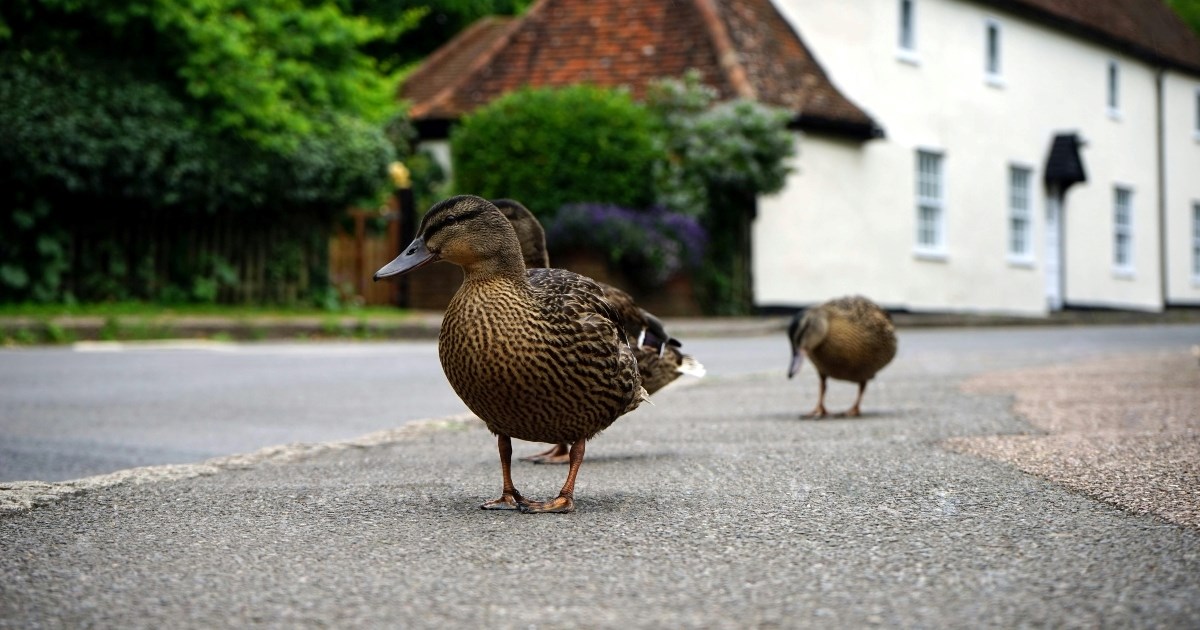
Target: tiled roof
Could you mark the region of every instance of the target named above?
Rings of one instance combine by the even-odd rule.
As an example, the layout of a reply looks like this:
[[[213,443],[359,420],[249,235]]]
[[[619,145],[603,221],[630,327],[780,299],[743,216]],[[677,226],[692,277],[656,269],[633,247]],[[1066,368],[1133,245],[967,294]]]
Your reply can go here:
[[[580,83],[628,87],[636,97],[642,96],[649,81],[666,76],[680,77],[690,68],[700,70],[705,82],[717,90],[721,98],[745,97],[790,109],[801,127],[807,123],[864,137],[872,136],[878,129],[870,117],[835,88],[806,47],[769,0],[540,0],[521,18],[497,24],[476,24],[442,47],[405,82],[400,94],[414,103],[409,113],[415,121],[453,120],[504,93],[525,86],[559,86]]]
[[[477,21],[461,32],[450,42],[440,47],[431,55],[407,78],[401,89],[401,96],[418,104],[425,104],[438,101],[441,92],[454,86],[457,80],[465,76],[478,64],[486,60],[497,42],[513,27],[514,18],[486,17]]]
[[[1122,50],[1151,62],[1172,67],[1200,75],[1200,39],[1163,0],[979,0],[985,4],[1023,14],[1076,34]]]

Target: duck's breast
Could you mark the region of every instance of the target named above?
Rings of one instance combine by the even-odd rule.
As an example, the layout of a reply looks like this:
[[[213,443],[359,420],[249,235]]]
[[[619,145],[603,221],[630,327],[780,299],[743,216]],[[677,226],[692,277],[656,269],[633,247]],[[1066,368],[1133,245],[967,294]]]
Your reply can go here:
[[[828,333],[824,341],[809,353],[810,359],[819,371],[835,379],[862,382],[872,379],[876,373],[890,362],[896,351],[895,335],[889,327],[874,322],[868,323],[851,321],[841,317],[830,317]]]
[[[602,431],[637,401],[632,399],[638,386],[636,363],[628,348],[619,343],[616,325],[608,319],[543,290],[523,296],[494,291],[479,295],[459,295],[451,304],[444,318],[438,351],[449,382],[471,410],[494,432],[529,441],[570,442]]]

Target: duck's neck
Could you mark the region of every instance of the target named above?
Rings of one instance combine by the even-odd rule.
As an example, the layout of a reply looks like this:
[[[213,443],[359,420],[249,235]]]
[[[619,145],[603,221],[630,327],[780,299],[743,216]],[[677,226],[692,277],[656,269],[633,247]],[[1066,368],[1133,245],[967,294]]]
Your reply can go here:
[[[478,282],[507,281],[522,285],[528,285],[528,278],[524,262],[519,250],[515,252],[506,251],[498,255],[472,261],[462,264],[464,271],[464,282],[474,283]]]

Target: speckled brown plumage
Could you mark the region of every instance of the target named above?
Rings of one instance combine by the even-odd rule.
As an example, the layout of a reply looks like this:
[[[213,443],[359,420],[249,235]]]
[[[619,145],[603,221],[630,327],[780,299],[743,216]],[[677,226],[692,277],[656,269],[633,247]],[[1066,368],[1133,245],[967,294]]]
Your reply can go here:
[[[526,283],[467,277],[447,308],[439,339],[439,356],[450,383],[471,410],[481,417],[493,432],[528,441],[568,443],[592,437],[640,403],[636,362],[622,331],[615,324],[616,315],[602,298],[596,282],[563,269],[530,270]]]
[[[820,378],[820,390],[818,404],[808,416],[821,417],[828,415],[823,403],[826,387],[826,380],[830,377],[860,384],[855,404],[844,415],[857,416],[860,412],[860,404],[868,382],[895,357],[897,342],[894,326],[889,315],[873,302],[861,295],[838,298],[796,314],[789,327],[788,334],[792,346],[793,358],[788,377],[793,377],[806,357],[812,362]]]
[[[632,344],[643,386],[651,395],[684,374],[703,376],[705,368],[692,357],[682,354],[678,349],[679,343],[667,334],[661,321],[637,305],[632,296],[622,290],[607,284],[598,282],[604,299],[611,305]],[[550,264],[544,228],[533,214],[520,202],[510,199],[492,200],[513,226],[520,242],[525,263],[529,269],[548,268]],[[567,463],[568,444],[560,443],[551,449],[521,459],[538,463]]]
[[[529,269],[550,267],[547,243],[544,229],[533,214],[522,204],[512,199],[498,199],[492,201],[513,226],[517,235],[525,265]]]
[[[452,388],[497,437],[505,483],[502,498],[484,504],[484,508],[532,511],[570,511],[573,507],[573,486],[586,440],[610,425],[616,418],[636,408],[645,396],[635,359],[617,317],[594,281],[566,270],[542,269],[526,272],[515,230],[494,204],[475,196],[458,196],[436,204],[423,219],[417,239],[398,258],[375,274],[377,279],[406,272],[439,259],[463,266],[465,280],[445,311],[439,339],[439,357]],[[513,486],[510,477],[511,437],[530,441],[572,443],[570,473],[558,498],[546,504],[525,500]]]

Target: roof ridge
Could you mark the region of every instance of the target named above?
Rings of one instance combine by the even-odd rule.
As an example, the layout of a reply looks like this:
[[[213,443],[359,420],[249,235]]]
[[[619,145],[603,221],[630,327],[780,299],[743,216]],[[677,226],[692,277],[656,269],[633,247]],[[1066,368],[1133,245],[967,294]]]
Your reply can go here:
[[[693,4],[699,13],[716,49],[719,66],[726,72],[726,76],[740,97],[752,100],[757,100],[757,92],[749,79],[747,71],[741,62],[736,48],[713,0],[693,0]]]
[[[507,22],[504,26],[505,32],[494,40],[483,54],[474,59],[467,70],[461,74],[423,104],[414,104],[409,113],[409,118],[417,118],[448,100],[462,83],[486,66],[497,53],[504,48],[512,37],[524,24],[527,18],[552,0],[538,0],[524,15],[507,18],[499,16],[486,16],[478,20],[449,42],[484,28],[491,21]],[[443,56],[448,56],[453,47],[448,45],[442,45],[433,55],[439,59],[430,58],[423,64],[420,70],[434,67]]]

